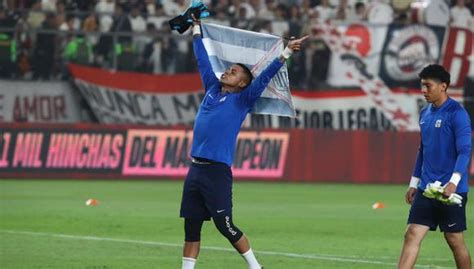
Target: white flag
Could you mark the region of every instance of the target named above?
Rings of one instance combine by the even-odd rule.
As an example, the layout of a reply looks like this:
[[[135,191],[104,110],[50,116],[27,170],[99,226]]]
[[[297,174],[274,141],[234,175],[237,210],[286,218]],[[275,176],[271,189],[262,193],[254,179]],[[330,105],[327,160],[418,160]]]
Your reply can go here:
[[[264,69],[268,65],[277,57],[279,57],[284,48],[283,41],[280,37],[267,34],[258,33],[229,27],[212,24],[202,24],[203,36],[203,42],[209,57],[214,72],[218,78],[229,67],[235,63],[241,63],[246,65],[252,72],[255,77],[259,75]],[[291,97],[288,76],[288,71],[286,63],[275,76],[255,104],[252,110],[253,113],[295,117],[295,111]]]

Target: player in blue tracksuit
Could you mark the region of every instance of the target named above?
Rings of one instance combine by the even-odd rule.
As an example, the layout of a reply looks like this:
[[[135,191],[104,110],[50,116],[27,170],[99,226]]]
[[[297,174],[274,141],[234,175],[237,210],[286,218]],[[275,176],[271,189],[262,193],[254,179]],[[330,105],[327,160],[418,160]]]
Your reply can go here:
[[[422,92],[429,105],[421,111],[419,123],[421,131],[421,142],[412,178],[405,198],[407,203],[411,204],[404,244],[398,265],[399,269],[413,268],[417,258],[421,242],[429,230],[435,230],[438,226],[443,233],[446,240],[453,253],[458,269],[471,269],[471,259],[467,248],[464,242],[464,232],[466,228],[466,207],[468,188],[468,168],[471,152],[471,128],[469,116],[464,108],[458,103],[447,95],[447,91],[450,81],[450,75],[441,65],[429,65],[423,69],[420,75]],[[427,185],[436,181],[440,181],[444,187],[444,196],[449,197],[453,192],[463,197],[461,205],[447,205],[435,199],[430,199],[422,195]]]
[[[193,40],[194,50],[205,91],[205,95],[195,120],[193,142],[191,153],[192,163],[184,184],[180,214],[185,220],[185,241],[183,251],[182,269],[193,269],[200,250],[200,237],[203,221],[212,218],[216,227],[230,242],[246,261],[249,269],[258,269],[262,268],[256,259],[244,234],[233,224],[232,215],[232,174],[231,170],[237,137],[245,117],[271,80],[294,51],[298,51],[305,38],[290,41],[281,56],[272,61],[268,67],[254,80],[249,69],[244,64],[235,64],[225,71],[219,79],[215,76],[202,41],[199,21],[195,20],[193,24]]]

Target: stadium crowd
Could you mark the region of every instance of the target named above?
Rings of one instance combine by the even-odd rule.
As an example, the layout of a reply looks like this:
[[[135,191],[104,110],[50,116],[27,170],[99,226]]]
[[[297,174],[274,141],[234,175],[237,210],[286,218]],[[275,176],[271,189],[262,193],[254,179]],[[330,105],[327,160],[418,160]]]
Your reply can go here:
[[[168,23],[169,19],[182,13],[189,5],[189,1],[179,0],[0,0],[0,77],[28,79],[67,79],[68,75],[65,66],[69,62],[91,65],[119,70],[169,74],[195,71],[189,35],[180,35],[169,30]],[[289,69],[293,86],[301,88],[316,88],[323,86],[327,71],[324,64],[312,65],[313,62],[324,63],[328,61],[330,52],[325,44],[315,36],[312,30],[314,26],[329,20],[336,23],[366,22],[376,24],[401,23],[424,23],[422,16],[415,16],[413,1],[407,0],[393,0],[389,3],[385,0],[202,0],[210,9],[211,16],[205,21],[281,36],[300,36],[304,34],[313,35],[312,41],[293,61]],[[474,5],[471,0],[453,0],[449,21],[451,25],[473,29],[474,24],[472,14]]]

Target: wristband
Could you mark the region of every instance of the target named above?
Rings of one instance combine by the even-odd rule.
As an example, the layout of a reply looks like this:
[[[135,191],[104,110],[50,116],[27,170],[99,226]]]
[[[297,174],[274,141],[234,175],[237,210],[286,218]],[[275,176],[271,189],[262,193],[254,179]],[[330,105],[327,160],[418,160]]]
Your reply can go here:
[[[192,31],[193,35],[201,35],[201,30],[200,25],[196,24],[198,25],[194,25],[192,28]]]
[[[456,187],[461,179],[461,177],[460,173],[454,172],[456,173],[453,173],[449,181],[449,182],[454,184]]]
[[[410,188],[415,188],[415,190],[418,186],[420,179],[420,178],[413,176],[412,175],[409,185]]]
[[[293,53],[293,50],[288,47],[287,46],[283,52],[282,52],[281,56],[286,59],[290,58]]]

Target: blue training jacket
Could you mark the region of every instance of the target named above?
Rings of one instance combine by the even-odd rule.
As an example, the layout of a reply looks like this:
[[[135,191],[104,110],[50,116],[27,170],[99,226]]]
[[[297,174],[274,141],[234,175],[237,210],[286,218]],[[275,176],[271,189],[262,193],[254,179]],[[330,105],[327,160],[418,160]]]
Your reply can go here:
[[[430,104],[421,111],[420,116],[421,142],[413,175],[414,176],[421,178],[419,188],[424,190],[427,184],[437,181],[441,181],[443,186],[449,181],[453,172],[461,173],[462,177],[457,187],[456,193],[463,193],[468,192],[468,168],[471,152],[471,128],[469,116],[465,109],[455,100],[448,98],[449,99],[438,108]]]
[[[277,58],[271,62],[261,74],[252,81],[252,83],[239,93],[222,93],[220,82],[213,72],[209,58],[200,36],[195,36],[193,42],[195,55],[197,59],[198,67],[203,84],[206,92],[197,114],[194,125],[193,146],[192,144],[191,156],[209,159],[217,162],[221,162],[231,166],[233,161],[237,136],[245,117],[271,80],[283,65]]]

